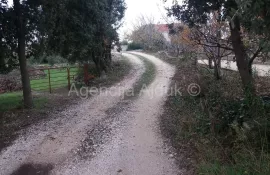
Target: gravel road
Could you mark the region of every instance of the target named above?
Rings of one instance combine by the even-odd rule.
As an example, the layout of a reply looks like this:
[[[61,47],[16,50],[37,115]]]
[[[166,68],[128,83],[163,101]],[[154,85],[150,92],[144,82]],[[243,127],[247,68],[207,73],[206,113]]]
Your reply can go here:
[[[256,71],[259,76],[266,77],[270,75],[270,66],[268,65],[253,64],[253,69],[256,70]],[[234,71],[238,71],[238,68],[236,62],[223,60],[221,62],[221,67],[227,69],[233,70]],[[203,64],[209,65],[208,64],[208,60],[198,60],[198,63]]]
[[[171,78],[174,74],[174,68],[155,57],[141,53],[134,53],[142,56],[153,62],[156,67],[157,71],[155,80],[136,98],[127,99],[123,98],[124,92],[131,89],[139,80],[145,69],[143,63],[140,59],[133,55],[126,53],[125,56],[129,59],[133,66],[133,70],[118,84],[89,99],[83,100],[77,105],[75,105],[55,116],[53,120],[42,123],[32,127],[9,147],[1,152],[0,157],[0,174],[6,175],[11,174],[55,174],[72,175],[76,174],[81,175],[105,175],[109,174],[122,175],[163,175],[181,174],[177,169],[172,158],[166,151],[168,148],[164,145],[159,131],[158,118],[162,112],[162,107],[165,101]]]

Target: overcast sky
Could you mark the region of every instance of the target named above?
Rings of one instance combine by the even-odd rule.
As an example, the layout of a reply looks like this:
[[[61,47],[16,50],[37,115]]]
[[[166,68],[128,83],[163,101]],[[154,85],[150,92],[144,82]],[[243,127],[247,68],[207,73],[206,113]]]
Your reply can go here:
[[[123,26],[119,31],[121,38],[123,38],[123,35],[126,31],[127,33],[131,31],[133,27],[133,24],[136,23],[136,19],[140,16],[142,15],[150,17],[150,16],[155,18],[155,22],[158,23],[166,23],[166,19],[164,19],[166,15],[166,10],[165,12],[163,0],[126,0],[127,8],[123,22],[124,22]]]

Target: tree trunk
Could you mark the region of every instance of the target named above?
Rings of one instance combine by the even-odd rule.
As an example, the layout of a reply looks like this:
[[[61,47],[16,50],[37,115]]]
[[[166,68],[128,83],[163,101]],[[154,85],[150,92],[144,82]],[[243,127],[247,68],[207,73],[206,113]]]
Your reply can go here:
[[[4,55],[1,51],[0,56],[0,73],[7,73],[6,70],[6,66],[4,56]],[[2,50],[1,46],[0,47]]]
[[[103,71],[107,73],[108,71],[106,64],[105,57],[104,58],[104,53],[102,54],[101,55],[99,59],[99,62],[101,70],[101,73]]]
[[[98,58],[99,59],[93,51],[92,53],[92,58],[94,62],[99,76],[101,75],[101,70],[99,62]]]
[[[242,83],[244,87],[245,95],[248,97],[254,97],[256,94],[253,77],[252,75],[252,71],[250,71],[249,65],[248,56],[245,49],[242,39],[240,31],[240,22],[238,18],[239,17],[235,17],[233,21],[233,25],[231,22],[230,26],[232,42],[233,48],[235,55],[238,69],[241,77]]]
[[[221,80],[221,68],[219,62],[220,58],[215,58],[214,61],[214,73],[216,80]]]
[[[221,58],[220,51],[220,47],[217,47],[217,53],[216,58],[212,59],[214,60],[214,72],[216,80],[220,80],[222,79],[221,74]]]
[[[222,33],[221,35],[221,30],[219,27],[216,34],[217,36],[217,50],[216,50],[217,52],[214,58],[214,62],[215,66],[214,68],[215,74],[215,78],[218,80],[222,79],[221,78],[221,60],[222,58],[221,53],[220,42]],[[219,25],[221,21],[221,15],[220,10],[217,11],[218,15],[218,18],[217,21]]]
[[[107,47],[106,45],[105,58],[105,60],[108,68],[111,69],[112,63],[112,57],[111,50],[112,46],[110,43]]]
[[[4,48],[5,50],[4,45],[5,44],[1,41],[3,41],[3,37],[1,32],[0,35],[0,52],[1,50],[0,55],[0,73],[5,73],[3,74],[8,73],[6,69],[7,68],[6,66],[5,57]]]
[[[180,49],[178,45],[177,48],[177,56],[176,57],[178,58],[180,54]]]
[[[104,57],[104,53],[97,54],[93,52],[92,54],[93,60],[96,66],[97,71],[100,77],[103,71],[106,72],[107,72],[107,68],[105,64],[104,58],[102,57]]]
[[[208,57],[208,61],[209,69],[213,69],[212,63],[213,61],[214,60],[210,57]]]
[[[198,61],[198,57],[197,53],[194,57],[194,54],[191,54],[191,59],[195,58],[194,59],[193,65],[196,67],[197,67]]]
[[[33,102],[31,90],[29,74],[27,68],[27,64],[25,52],[26,46],[25,28],[25,24],[22,15],[21,11],[21,7],[20,0],[13,0],[14,5],[14,9],[16,16],[17,37],[18,41],[18,54],[20,66],[21,75],[23,90],[24,104],[25,108],[32,108],[33,106]]]

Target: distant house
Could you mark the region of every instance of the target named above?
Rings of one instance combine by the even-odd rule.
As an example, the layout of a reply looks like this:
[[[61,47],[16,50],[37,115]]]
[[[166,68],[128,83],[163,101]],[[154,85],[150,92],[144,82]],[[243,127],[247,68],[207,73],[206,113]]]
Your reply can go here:
[[[157,31],[158,31],[163,34],[163,35],[166,40],[166,41],[170,43],[171,41],[169,34],[169,28],[167,24],[156,24],[155,26]]]

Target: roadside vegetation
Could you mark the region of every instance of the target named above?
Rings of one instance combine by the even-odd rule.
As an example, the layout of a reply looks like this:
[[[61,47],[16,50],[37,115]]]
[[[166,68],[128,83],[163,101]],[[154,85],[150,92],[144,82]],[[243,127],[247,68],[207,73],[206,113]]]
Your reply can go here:
[[[44,91],[38,91],[35,93],[33,93],[33,99],[34,107],[31,109],[25,109],[23,102],[23,95],[21,91],[17,92],[12,92],[8,93],[0,94],[0,126],[1,130],[0,135],[0,150],[11,144],[22,131],[27,128],[35,124],[44,120],[48,120],[52,119],[56,114],[69,107],[73,105],[81,102],[81,98],[71,94],[73,96],[68,96],[69,90],[68,92],[67,84],[66,75],[65,80],[62,85],[54,89],[51,95],[47,89]],[[89,73],[97,76],[95,79],[93,79],[89,85],[91,87],[107,87],[111,86],[116,83],[121,81],[124,77],[130,73],[132,66],[128,60],[124,57],[118,57],[112,61],[111,70],[107,72],[107,77],[103,79],[98,77],[98,73],[94,64],[89,66]],[[77,74],[78,78],[81,73],[78,70]],[[79,88],[86,85],[82,85],[77,88]],[[60,72],[56,69],[57,73]]]
[[[24,1],[16,0],[10,1],[4,0],[0,0],[0,68],[0,149],[10,144],[14,138],[18,135],[21,130],[42,120],[52,116],[49,112],[59,112],[69,105],[80,102],[80,98],[68,97],[68,89],[67,70],[60,67],[83,67],[84,64],[89,64],[89,74],[96,72],[95,76],[91,75],[94,83],[89,86],[108,84],[112,84],[122,79],[131,68],[128,62],[122,60],[113,62],[113,56],[111,52],[114,47],[119,51],[121,50],[117,30],[122,23],[126,6],[124,0],[81,0],[77,1],[69,0],[61,0],[57,1],[51,0],[22,0]],[[83,78],[77,78],[82,71],[78,68],[71,68],[72,82],[83,81]],[[52,68],[50,70],[51,88],[49,86],[49,78],[48,67]],[[100,75],[105,75],[106,79],[102,79]],[[50,89],[54,92],[49,94]]]
[[[245,1],[223,0],[219,1],[203,0],[191,0],[180,3],[174,0],[172,6],[167,7],[168,17],[174,18],[179,21],[171,24],[163,25],[155,24],[151,18],[141,17],[131,34],[126,37],[132,41],[142,45],[145,52],[156,53],[161,58],[177,67],[177,72],[173,78],[172,89],[176,86],[182,90],[182,95],[169,97],[166,103],[164,115],[159,119],[163,135],[170,142],[177,152],[176,158],[185,174],[218,175],[238,175],[242,174],[263,175],[270,174],[270,85],[270,77],[260,77],[257,70],[253,69],[253,63],[265,64],[269,57],[269,38],[270,34],[268,29],[270,16],[267,14],[269,2],[264,0],[257,1],[253,0]],[[236,62],[238,71],[224,70],[221,66],[225,60]],[[191,96],[188,88],[194,83],[200,86],[190,90],[200,91],[199,96]],[[163,39],[169,32],[170,44]],[[201,60],[207,60],[207,65],[197,64]],[[162,31],[167,31],[166,35],[161,35]]]
[[[242,174],[263,175],[270,175],[270,90],[270,77],[260,77],[257,70],[253,69],[253,63],[265,64],[269,57],[269,38],[270,34],[268,29],[270,16],[267,14],[269,2],[264,0],[256,1],[251,0],[245,1],[223,0],[219,1],[203,0],[190,0],[179,3],[181,1],[173,1],[173,6],[167,7],[168,17],[174,18],[179,21],[171,24],[163,25],[156,24],[151,18],[141,17],[138,23],[127,37],[131,41],[142,45],[145,52],[155,53],[166,61],[177,67],[177,72],[173,79],[172,90],[175,86],[182,90],[182,95],[169,97],[165,107],[165,111],[160,122],[162,132],[178,153],[176,157],[179,163],[180,168],[187,174],[216,175],[238,175]],[[226,60],[236,62],[238,71],[224,70],[220,64]],[[194,83],[200,86],[190,90],[200,91],[199,96],[193,96],[186,90]],[[206,65],[197,64],[202,60],[208,60]],[[169,34],[169,44],[163,37]],[[162,31],[166,31],[165,35],[161,35]]]
[[[108,71],[106,75],[105,79],[101,78],[98,78],[99,76],[98,71],[99,70],[95,69],[95,65],[90,66],[89,70],[89,74],[93,75],[97,78],[93,79],[89,85],[89,86],[100,87],[106,87],[114,85],[116,83],[122,81],[125,76],[129,74],[129,73],[132,69],[132,65],[131,64],[127,59],[126,57],[122,56],[120,56],[120,57],[113,61],[111,67]]]
[[[128,43],[127,47],[127,51],[138,50],[144,49],[143,48],[141,44],[138,44],[134,42],[130,43]]]
[[[12,0],[14,1],[0,0],[0,21],[1,25],[0,40],[0,46],[1,50],[0,59],[0,73],[6,74],[10,72],[15,68],[20,68],[20,72],[24,104],[25,108],[33,108],[33,96],[31,86],[31,81],[28,62],[33,63],[46,62],[50,65],[56,64],[64,60],[68,63],[73,64],[78,63],[82,64],[89,63],[94,63],[100,76],[106,73],[111,68],[112,58],[111,49],[116,47],[119,52],[121,49],[117,29],[121,26],[125,11],[126,5],[124,0],[81,0],[77,1],[69,0],[61,0],[57,1],[51,0],[38,0],[34,1],[30,0]]]
[[[120,58],[117,58],[117,60],[113,61],[111,68],[108,72],[108,74],[105,79],[99,78],[98,72],[94,64],[89,65],[89,73],[95,77],[91,82],[90,86],[100,87],[105,86],[109,86],[121,80],[128,74],[132,67],[128,60],[124,57]],[[34,108],[38,108],[42,107],[44,103],[48,100],[46,96],[50,93],[49,87],[48,72],[49,71],[45,70],[45,76],[39,79],[35,79],[31,80],[31,84],[33,92],[35,92],[34,99]],[[9,92],[0,94],[0,112],[6,112],[11,111],[17,109],[23,109],[23,95],[21,91],[15,92]],[[58,94],[61,90],[68,94],[68,90],[67,69],[50,69],[51,78],[50,76],[51,81],[52,95]],[[70,70],[72,79],[72,83],[79,83],[74,79],[79,79],[79,77],[83,77],[83,69],[71,68]],[[83,83],[81,86],[85,86]]]
[[[0,96],[0,110],[1,112],[5,111],[9,111],[13,109],[22,109],[23,107],[23,103],[22,101],[23,97],[22,92],[12,92],[14,93],[10,93],[2,94]],[[41,109],[46,103],[48,99],[45,97],[34,97],[34,105],[36,109]]]
[[[133,88],[134,88],[135,96],[139,95],[139,94],[143,88],[144,88],[151,84],[155,78],[156,74],[156,68],[154,64],[150,61],[142,56],[136,54],[132,54],[139,58],[144,62],[145,67],[145,71],[142,75],[138,82],[137,82]]]
[[[236,72],[228,70],[222,70],[222,80],[216,81],[211,70],[209,71],[207,66],[201,65],[194,65],[194,62],[187,58],[176,59],[166,58],[165,60],[170,63],[177,66],[177,72],[173,78],[172,87],[176,86],[182,89],[182,96],[170,96],[166,102],[164,115],[161,118],[161,127],[164,135],[171,143],[177,151],[179,164],[180,167],[187,170],[189,174],[222,175],[233,175],[244,174],[265,175],[270,174],[270,162],[269,145],[270,123],[269,119],[270,113],[270,98],[265,94],[269,94],[270,82],[270,77],[257,77],[255,84],[258,95],[262,105],[256,108],[249,106],[249,102],[245,98],[244,93],[241,87],[241,80],[239,74]],[[192,83],[197,83],[201,88],[201,92],[199,96],[193,97],[187,92],[188,86]],[[249,111],[253,111],[253,115],[251,116]]]
[[[168,21],[173,17],[173,22],[165,25],[156,24],[151,18],[143,17],[139,18],[138,25],[134,24],[134,30],[126,37],[131,41],[142,45],[144,51],[155,53],[166,61],[177,67],[177,72],[174,77],[172,87],[176,86],[182,90],[182,95],[169,97],[165,107],[165,111],[160,122],[164,137],[168,139],[177,151],[180,169],[187,170],[186,174],[216,175],[238,175],[242,174],[263,175],[270,175],[270,82],[269,76],[261,77],[253,67],[254,63],[263,64],[269,60],[270,42],[269,22],[270,16],[268,12],[270,3],[266,0],[222,0],[218,1],[206,0],[170,1],[171,6],[166,6]],[[231,62],[236,62],[238,70],[234,71],[222,69],[222,64],[225,60]],[[200,86],[192,90],[200,91],[199,96],[192,96],[187,89],[194,83]],[[209,60],[205,66],[197,63],[202,60]]]

